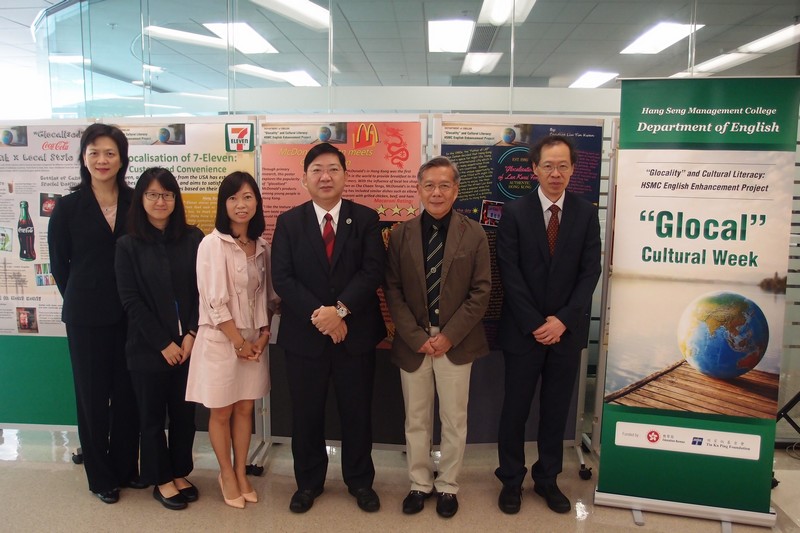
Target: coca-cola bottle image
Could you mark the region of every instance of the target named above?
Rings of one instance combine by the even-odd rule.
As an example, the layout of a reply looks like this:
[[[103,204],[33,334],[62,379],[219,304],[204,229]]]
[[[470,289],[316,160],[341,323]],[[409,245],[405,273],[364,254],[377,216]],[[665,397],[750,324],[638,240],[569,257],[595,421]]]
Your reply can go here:
[[[20,216],[17,229],[20,246],[20,259],[27,261],[31,261],[36,259],[35,244],[35,233],[34,226],[29,214],[28,201],[20,201]]]

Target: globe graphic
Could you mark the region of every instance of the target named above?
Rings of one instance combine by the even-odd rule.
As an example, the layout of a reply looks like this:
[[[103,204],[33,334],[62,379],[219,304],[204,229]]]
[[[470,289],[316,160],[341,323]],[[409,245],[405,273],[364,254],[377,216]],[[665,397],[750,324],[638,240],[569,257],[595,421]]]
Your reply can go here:
[[[320,126],[318,134],[319,140],[323,142],[327,142],[331,137],[332,133],[330,128],[326,126]]]
[[[2,133],[2,143],[6,145],[10,145],[13,140],[13,135],[11,131],[9,130],[3,130]]]
[[[507,143],[511,143],[515,140],[516,136],[516,131],[512,128],[504,128],[502,136],[503,142]]]
[[[170,131],[166,128],[160,128],[158,133],[158,137],[160,142],[165,143],[169,141],[170,137]]]
[[[680,351],[688,362],[699,371],[708,376],[721,379],[730,379],[742,375],[755,367],[761,360],[765,354],[769,339],[769,328],[765,315],[756,303],[737,293],[723,291],[702,295],[689,304],[683,313],[679,322],[677,334]]]

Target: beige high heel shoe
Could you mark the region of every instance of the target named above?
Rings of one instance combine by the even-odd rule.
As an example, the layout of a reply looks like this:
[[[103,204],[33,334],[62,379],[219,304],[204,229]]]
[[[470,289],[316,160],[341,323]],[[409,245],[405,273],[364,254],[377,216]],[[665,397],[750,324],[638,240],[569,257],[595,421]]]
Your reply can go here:
[[[224,502],[229,506],[240,509],[245,509],[245,499],[241,494],[238,498],[230,499],[226,498],[224,492],[222,479],[221,474],[218,477],[218,479]]]
[[[257,493],[254,489],[252,492],[246,493],[242,493],[242,496],[246,502],[251,503],[257,503],[258,501],[258,497]]]

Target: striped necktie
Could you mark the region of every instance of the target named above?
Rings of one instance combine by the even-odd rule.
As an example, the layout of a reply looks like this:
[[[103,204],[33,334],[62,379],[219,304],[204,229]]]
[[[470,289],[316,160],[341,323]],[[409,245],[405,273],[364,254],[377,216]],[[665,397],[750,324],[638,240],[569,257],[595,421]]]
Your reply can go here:
[[[425,264],[426,270],[426,281],[428,301],[428,307],[430,326],[439,326],[439,303],[441,272],[441,268],[443,261],[444,251],[440,225],[435,222],[431,227],[431,233],[427,248],[427,255]]]

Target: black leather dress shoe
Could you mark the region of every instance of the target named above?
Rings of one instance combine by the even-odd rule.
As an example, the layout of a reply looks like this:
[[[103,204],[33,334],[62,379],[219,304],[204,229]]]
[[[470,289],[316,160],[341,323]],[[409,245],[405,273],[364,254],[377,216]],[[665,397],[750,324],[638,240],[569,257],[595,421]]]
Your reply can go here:
[[[107,504],[111,504],[115,503],[119,501],[119,489],[112,489],[112,490],[100,492],[93,492],[94,495],[103,502]]]
[[[313,505],[315,498],[319,496],[323,491],[323,489],[304,489],[298,490],[292,496],[289,508],[293,513],[306,513]]]
[[[376,492],[370,487],[368,487],[355,489],[351,488],[348,489],[349,493],[355,497],[359,508],[366,512],[377,512],[380,508],[380,501]]]
[[[125,482],[121,485],[123,488],[142,489],[146,489],[151,485],[141,482],[138,477],[132,479]]]
[[[448,493],[440,493],[438,497],[436,509],[438,515],[444,518],[449,518],[455,515],[458,510],[458,502],[456,494]]]
[[[521,486],[507,485],[504,484],[498,499],[498,506],[503,513],[510,514],[515,514],[519,512],[521,505],[521,493],[522,489]]]
[[[433,492],[426,493],[426,492],[415,490],[411,490],[403,501],[402,508],[402,512],[405,514],[415,514],[423,510],[424,506],[424,501],[432,496]]]
[[[183,489],[178,489],[180,493],[189,503],[197,501],[199,498],[199,492],[197,488],[190,482],[186,480],[187,483],[189,483],[189,487],[181,488]]]
[[[162,495],[157,485],[153,487],[153,497],[158,501],[166,508],[172,510],[180,510],[185,509],[188,505],[186,498],[179,492],[171,497],[166,497]]]
[[[552,483],[547,485],[534,484],[534,492],[545,499],[549,508],[555,512],[560,513],[566,513],[570,511],[571,507],[570,501],[568,499],[559,489],[556,483]]]

